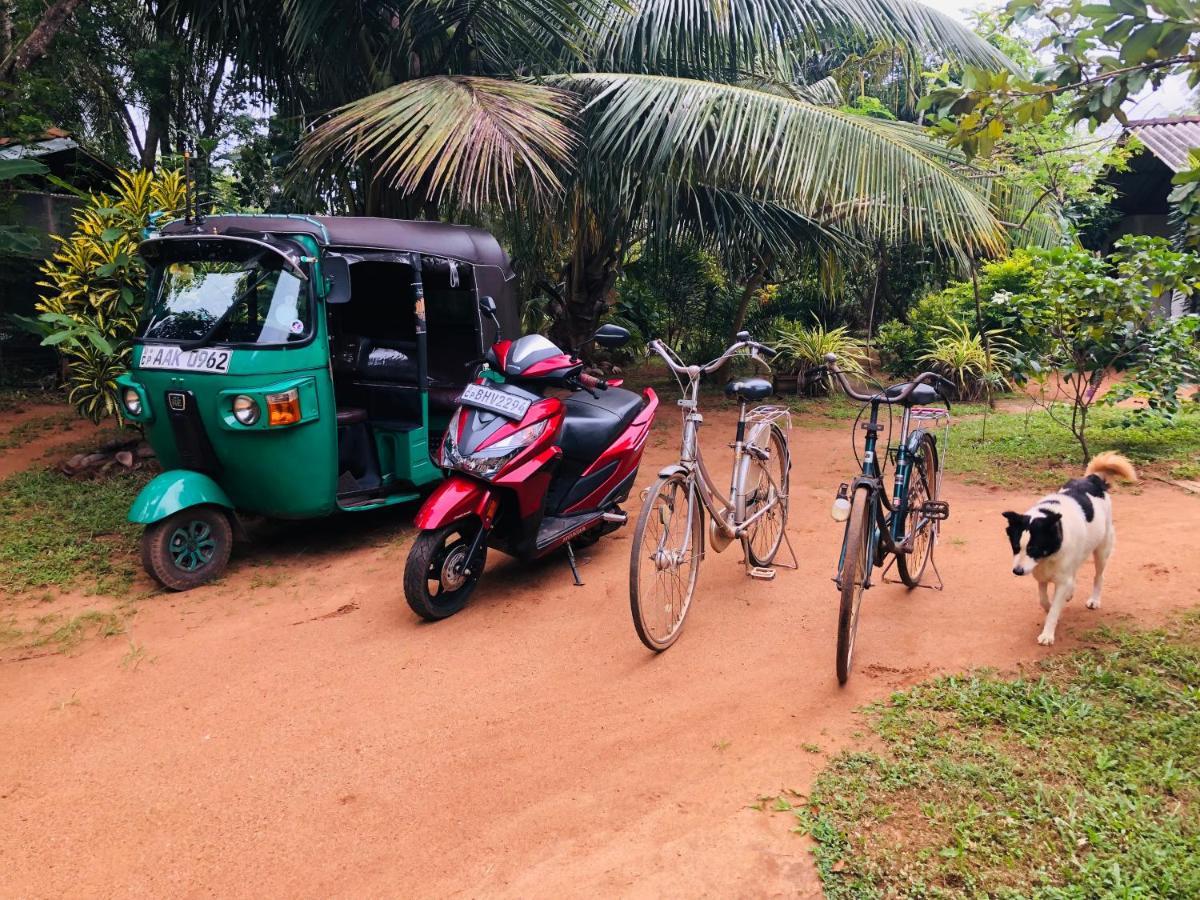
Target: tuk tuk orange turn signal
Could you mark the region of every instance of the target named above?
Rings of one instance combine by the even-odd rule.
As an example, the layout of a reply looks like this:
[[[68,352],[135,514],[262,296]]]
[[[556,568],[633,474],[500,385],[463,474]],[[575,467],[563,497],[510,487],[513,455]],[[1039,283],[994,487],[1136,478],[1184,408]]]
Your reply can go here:
[[[301,420],[301,415],[298,389],[293,388],[283,392],[265,395],[268,415],[268,426],[279,426],[295,424]]]

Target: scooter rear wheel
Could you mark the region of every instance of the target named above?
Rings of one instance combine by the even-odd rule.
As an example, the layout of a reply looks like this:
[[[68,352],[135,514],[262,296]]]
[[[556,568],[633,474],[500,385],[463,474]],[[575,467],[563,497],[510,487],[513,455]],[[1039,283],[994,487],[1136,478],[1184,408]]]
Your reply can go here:
[[[407,559],[403,582],[406,601],[415,614],[428,621],[444,619],[460,611],[470,598],[481,575],[486,557],[486,542],[482,543],[469,564],[466,558],[480,526],[456,523],[435,530],[422,532],[414,542]]]

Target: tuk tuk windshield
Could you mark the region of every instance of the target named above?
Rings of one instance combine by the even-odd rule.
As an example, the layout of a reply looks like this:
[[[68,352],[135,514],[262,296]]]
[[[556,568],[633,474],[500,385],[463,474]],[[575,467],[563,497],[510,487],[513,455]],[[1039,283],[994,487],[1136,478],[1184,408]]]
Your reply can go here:
[[[213,247],[200,258],[164,260],[152,277],[152,299],[138,336],[145,341],[188,342],[206,339],[205,343],[226,344],[283,345],[305,340],[311,335],[311,305],[305,283],[281,267],[274,254],[234,245]]]

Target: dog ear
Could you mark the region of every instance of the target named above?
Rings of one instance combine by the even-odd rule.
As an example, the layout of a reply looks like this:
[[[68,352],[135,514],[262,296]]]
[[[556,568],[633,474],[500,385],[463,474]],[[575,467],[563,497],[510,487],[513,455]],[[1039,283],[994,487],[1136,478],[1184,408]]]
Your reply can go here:
[[[1062,518],[1061,513],[1049,510],[1043,510],[1042,518],[1049,523],[1056,524],[1060,523]]]
[[[1011,525],[1017,525],[1023,523],[1025,517],[1018,513],[1011,511],[1007,511],[1003,513],[1003,515]]]

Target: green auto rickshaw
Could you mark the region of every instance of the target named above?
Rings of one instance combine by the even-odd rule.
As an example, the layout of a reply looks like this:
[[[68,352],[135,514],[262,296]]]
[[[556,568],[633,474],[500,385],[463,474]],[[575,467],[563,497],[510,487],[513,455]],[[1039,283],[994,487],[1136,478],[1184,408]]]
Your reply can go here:
[[[290,520],[372,509],[415,500],[442,475],[431,456],[477,363],[496,336],[492,319],[479,311],[482,298],[492,297],[499,324],[509,334],[520,333],[514,276],[507,256],[492,236],[481,229],[439,223],[374,218],[220,214],[196,223],[174,223],[143,241],[140,251],[150,270],[146,306],[137,334],[130,371],[116,379],[126,417],[142,426],[165,471],[140,491],[128,519],[143,524],[142,555],[147,572],[169,589],[185,590],[216,578],[228,563],[241,512]]]

